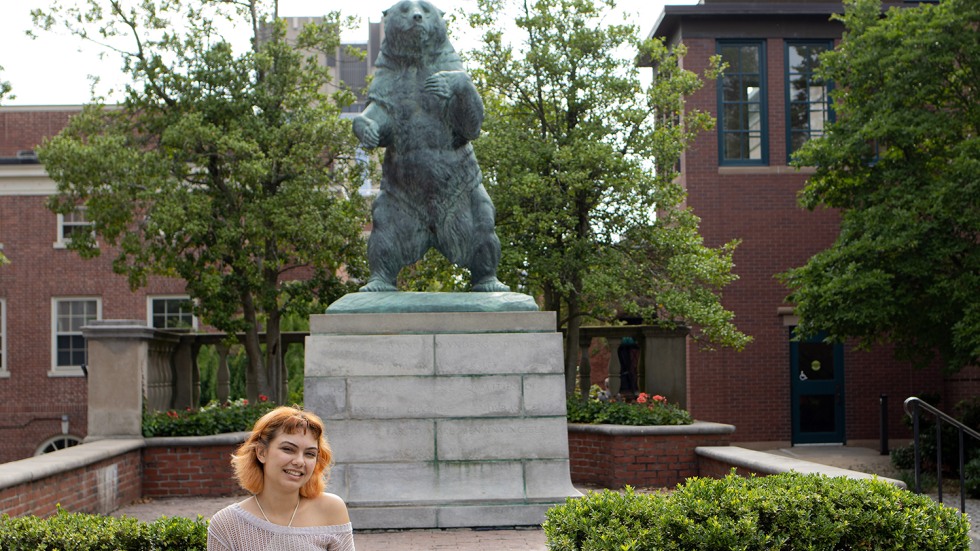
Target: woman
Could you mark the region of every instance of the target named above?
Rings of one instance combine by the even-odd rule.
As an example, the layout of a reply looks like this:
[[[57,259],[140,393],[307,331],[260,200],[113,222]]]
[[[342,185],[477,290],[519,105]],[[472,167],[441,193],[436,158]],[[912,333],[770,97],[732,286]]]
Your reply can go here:
[[[235,477],[243,488],[254,495],[243,501],[229,506],[214,514],[208,529],[208,551],[275,551],[311,550],[354,551],[352,528],[345,503],[338,496],[324,492],[325,472],[331,461],[331,451],[324,436],[322,420],[314,414],[283,405],[268,413],[256,422],[249,437],[238,449],[232,458]]]

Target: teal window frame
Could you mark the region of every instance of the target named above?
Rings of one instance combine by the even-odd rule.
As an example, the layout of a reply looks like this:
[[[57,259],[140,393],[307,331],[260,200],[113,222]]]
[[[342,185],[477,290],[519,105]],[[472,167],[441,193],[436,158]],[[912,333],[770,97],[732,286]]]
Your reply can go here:
[[[822,136],[826,129],[826,125],[835,120],[830,94],[833,89],[833,82],[823,82],[815,75],[815,65],[804,70],[792,66],[791,50],[798,47],[821,48],[826,52],[834,48],[833,40],[798,40],[786,41],[784,48],[784,70],[786,146],[787,162],[792,161],[792,155],[808,140]],[[795,125],[794,113],[806,113],[806,127]],[[814,113],[823,113],[820,128],[814,128],[812,124]],[[812,93],[815,87],[822,89],[822,97],[815,97]],[[794,90],[794,82],[801,82],[805,85]],[[795,141],[796,136],[803,137],[802,141]],[[814,106],[822,106],[822,109],[814,109]],[[803,94],[802,99],[798,94]]]
[[[762,40],[717,40],[716,51],[728,65],[718,81],[717,101],[718,105],[718,157],[720,166],[765,166],[769,164],[768,120],[766,73],[766,42]],[[745,48],[756,50],[755,67],[751,64],[745,54]],[[757,140],[758,158],[752,158],[753,138]],[[739,147],[739,155],[729,155],[733,145]],[[757,128],[752,128],[753,112],[758,116]],[[738,56],[725,55],[738,47]],[[751,88],[757,88],[755,95],[750,92]]]

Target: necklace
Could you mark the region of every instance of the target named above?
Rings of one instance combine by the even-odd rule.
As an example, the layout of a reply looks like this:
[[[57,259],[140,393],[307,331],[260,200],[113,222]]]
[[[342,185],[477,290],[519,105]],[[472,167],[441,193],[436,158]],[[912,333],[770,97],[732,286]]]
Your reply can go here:
[[[287,525],[287,528],[290,527],[298,510],[299,505],[302,498],[300,496],[299,498],[293,512]],[[258,496],[253,495],[253,498],[257,505],[264,518],[267,522],[271,522],[264,511],[257,497]]]

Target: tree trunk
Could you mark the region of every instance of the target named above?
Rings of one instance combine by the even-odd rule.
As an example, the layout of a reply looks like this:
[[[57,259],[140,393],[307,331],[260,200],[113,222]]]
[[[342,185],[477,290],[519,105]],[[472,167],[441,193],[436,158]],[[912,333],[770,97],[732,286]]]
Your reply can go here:
[[[272,395],[269,383],[268,373],[264,365],[264,361],[259,334],[261,328],[258,322],[253,298],[250,293],[244,292],[242,299],[244,320],[248,323],[244,338],[244,345],[247,361],[246,386],[246,398],[253,403],[257,402],[259,394],[268,396]]]
[[[265,344],[266,348],[265,358],[270,390],[268,398],[278,404],[285,404],[287,398],[285,394],[286,380],[285,364],[283,356],[281,338],[281,317],[278,310],[268,313]]]

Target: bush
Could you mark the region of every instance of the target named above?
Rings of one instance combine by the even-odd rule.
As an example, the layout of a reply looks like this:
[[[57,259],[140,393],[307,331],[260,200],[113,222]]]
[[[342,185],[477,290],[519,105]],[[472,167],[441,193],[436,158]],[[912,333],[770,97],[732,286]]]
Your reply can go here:
[[[651,396],[642,392],[633,403],[615,398],[607,399],[599,399],[599,387],[593,384],[589,400],[576,396],[569,396],[567,403],[567,414],[568,422],[575,423],[628,425],[635,426],[658,425],[682,425],[691,424],[693,420],[688,412],[672,404],[668,404],[665,398],[659,395]]]
[[[144,412],[142,420],[143,437],[166,436],[201,436],[250,430],[259,418],[277,406],[261,396],[258,404],[250,404],[244,399],[219,404],[214,401],[199,409],[188,409],[184,411],[166,411]]]
[[[44,549],[86,551],[123,549],[129,551],[205,550],[207,543],[207,521],[200,516],[195,520],[178,517],[163,517],[151,523],[145,523],[133,518],[118,518],[80,513],[68,513],[59,507],[55,515],[45,519],[34,516],[12,518],[6,515],[0,515],[0,549],[7,551],[22,551]]]
[[[622,494],[608,490],[591,492],[582,498],[569,498],[564,505],[554,507],[547,512],[544,528],[550,549],[554,551],[593,550],[668,550],[737,549],[746,551],[795,550],[894,549],[932,551],[966,551],[970,549],[969,524],[964,514],[882,481],[830,478],[822,475],[790,473],[761,477],[742,478],[733,473],[723,479],[692,478],[671,493],[636,494],[630,487]]]
[[[930,414],[923,412],[920,416],[920,432],[919,430],[921,468],[923,472],[935,472],[937,452],[935,424],[935,418]],[[948,423],[943,422],[940,430],[942,441],[942,464],[944,476],[959,477],[959,437],[958,430]],[[971,429],[980,431],[980,397],[958,402],[951,411],[952,416]],[[914,470],[914,444],[894,449],[891,454],[892,464],[901,470]],[[980,442],[967,436],[964,440],[964,453],[967,463],[980,457]],[[911,417],[906,416],[906,421],[911,427]]]

